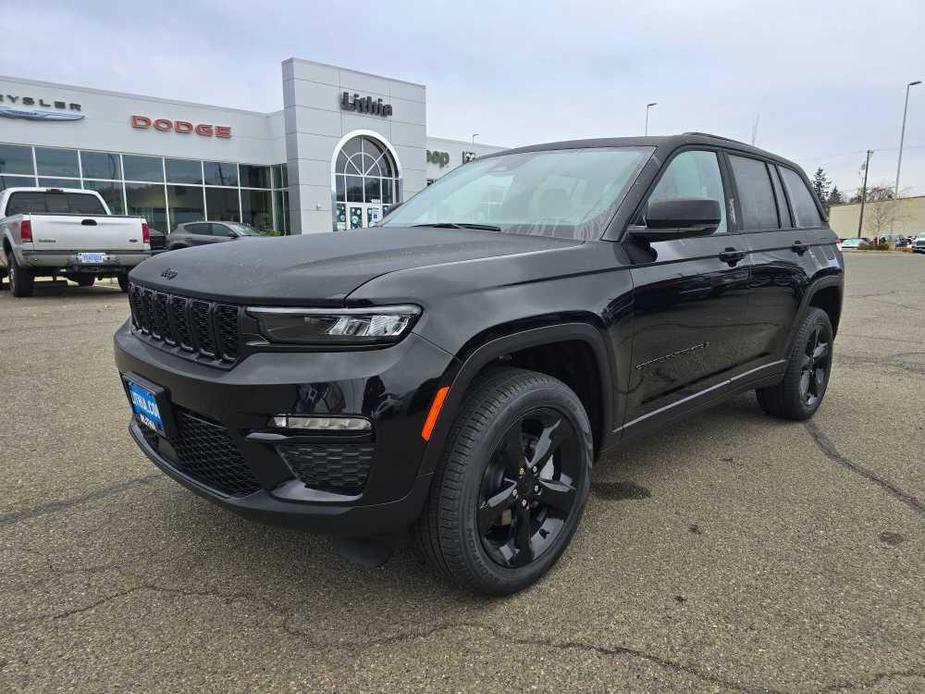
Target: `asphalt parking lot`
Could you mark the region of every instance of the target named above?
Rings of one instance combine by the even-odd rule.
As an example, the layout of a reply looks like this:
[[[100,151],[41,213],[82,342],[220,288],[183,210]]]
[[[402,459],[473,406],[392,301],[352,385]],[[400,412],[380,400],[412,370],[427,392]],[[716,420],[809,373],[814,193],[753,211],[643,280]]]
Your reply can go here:
[[[126,433],[128,409],[111,356],[111,334],[128,313],[125,297],[115,288],[42,287],[34,299],[0,299],[0,690],[224,690],[356,689],[704,691],[924,691],[925,680],[925,258],[906,254],[849,254],[847,293],[828,398],[810,424],[784,423],[766,418],[748,395],[630,446],[596,466],[591,502],[575,541],[558,566],[539,585],[510,599],[486,600],[443,584],[406,547],[382,569],[362,569],[334,555],[328,540],[289,530],[259,526],[222,511],[170,481],[138,452]]]

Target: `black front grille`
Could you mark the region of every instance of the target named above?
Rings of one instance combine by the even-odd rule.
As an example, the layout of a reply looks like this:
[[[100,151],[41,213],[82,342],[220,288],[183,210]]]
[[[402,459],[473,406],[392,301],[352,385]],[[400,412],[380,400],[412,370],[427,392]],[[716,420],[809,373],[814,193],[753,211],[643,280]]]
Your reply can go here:
[[[175,412],[177,435],[172,442],[178,458],[172,462],[175,468],[204,485],[230,496],[241,497],[258,491],[261,487],[228,434],[226,428],[219,423],[197,414],[178,408]]]
[[[132,283],[129,292],[129,300],[134,327],[144,336],[155,342],[179,347],[190,356],[206,360],[218,364],[230,365],[238,359],[239,353],[241,307],[186,297],[157,291]]]
[[[351,495],[361,492],[366,483],[374,452],[374,444],[332,443],[277,446],[277,451],[296,476],[309,488]]]

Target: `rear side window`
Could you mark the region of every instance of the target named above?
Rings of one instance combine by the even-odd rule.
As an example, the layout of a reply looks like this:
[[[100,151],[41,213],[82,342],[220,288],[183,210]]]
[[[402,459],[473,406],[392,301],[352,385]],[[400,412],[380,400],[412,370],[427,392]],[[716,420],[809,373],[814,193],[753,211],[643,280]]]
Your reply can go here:
[[[106,212],[101,202],[93,195],[82,193],[75,193],[31,191],[13,193],[8,200],[6,215],[25,214],[70,214],[105,215]]]
[[[822,225],[822,221],[813,196],[802,177],[790,168],[779,167],[780,172],[790,200],[797,227],[810,227]]]
[[[206,236],[211,235],[210,228],[210,224],[200,223],[194,224],[187,224],[183,229],[188,233],[196,235],[202,235]]]
[[[736,183],[741,211],[741,226],[743,230],[762,230],[779,228],[777,209],[772,184],[767,165],[762,160],[730,155],[730,161]]]

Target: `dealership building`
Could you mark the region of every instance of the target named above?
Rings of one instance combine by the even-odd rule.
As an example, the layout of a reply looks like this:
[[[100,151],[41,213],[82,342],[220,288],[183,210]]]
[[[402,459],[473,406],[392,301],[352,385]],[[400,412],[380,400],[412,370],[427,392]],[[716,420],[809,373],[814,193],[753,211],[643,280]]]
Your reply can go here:
[[[0,76],[0,189],[30,185],[91,189],[100,192],[114,212],[145,216],[153,228],[168,230],[183,222],[203,220],[235,220],[288,235],[367,227],[393,207],[456,166],[502,148],[426,135],[426,89],[424,85],[298,59],[282,62],[283,110],[265,113]]]

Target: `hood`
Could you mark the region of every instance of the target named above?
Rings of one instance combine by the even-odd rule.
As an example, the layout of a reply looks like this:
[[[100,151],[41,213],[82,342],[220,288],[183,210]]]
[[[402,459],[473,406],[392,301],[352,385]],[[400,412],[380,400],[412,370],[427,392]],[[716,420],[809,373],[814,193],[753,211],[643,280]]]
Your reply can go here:
[[[372,279],[395,271],[581,245],[582,241],[466,229],[384,228],[257,239],[197,247],[163,253],[140,264],[130,274],[131,279],[175,293],[242,303],[341,305],[348,294]]]

